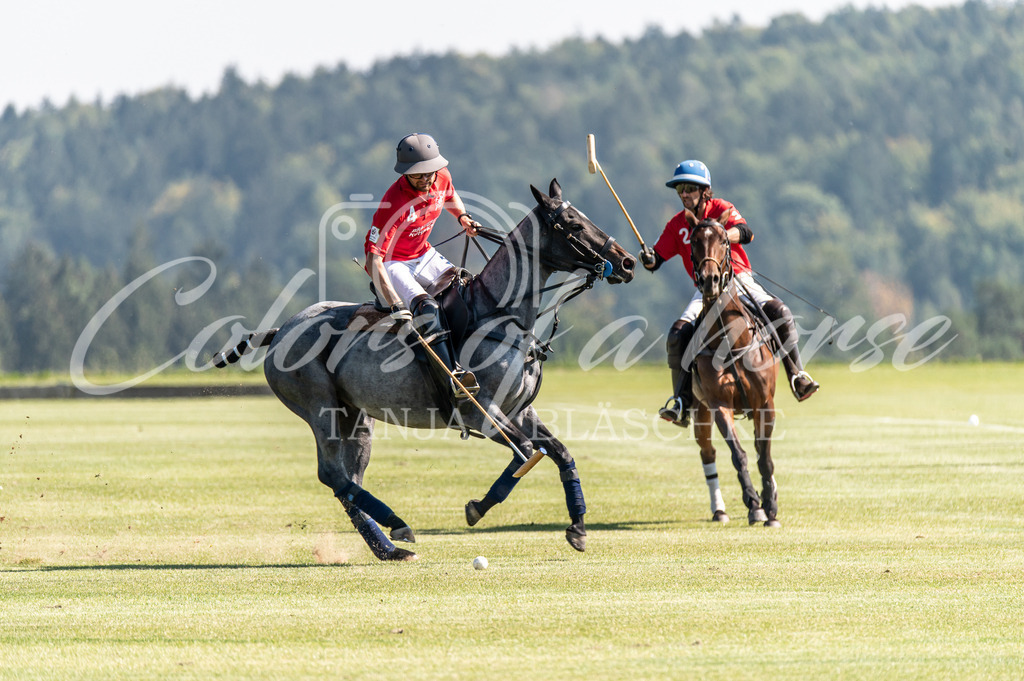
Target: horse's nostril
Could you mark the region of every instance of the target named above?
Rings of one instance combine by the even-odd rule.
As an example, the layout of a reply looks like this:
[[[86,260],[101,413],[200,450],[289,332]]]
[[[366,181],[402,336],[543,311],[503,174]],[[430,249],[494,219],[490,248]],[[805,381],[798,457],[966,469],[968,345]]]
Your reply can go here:
[[[627,258],[622,261],[622,266],[624,270],[629,271],[633,269],[635,265],[635,261],[629,258]]]

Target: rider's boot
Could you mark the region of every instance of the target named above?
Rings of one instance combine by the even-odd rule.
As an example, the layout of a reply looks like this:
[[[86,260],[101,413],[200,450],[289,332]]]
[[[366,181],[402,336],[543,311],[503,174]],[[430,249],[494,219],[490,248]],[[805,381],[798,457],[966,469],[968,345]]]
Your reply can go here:
[[[775,328],[782,346],[780,352],[783,364],[788,376],[791,389],[797,400],[802,402],[807,399],[819,389],[820,385],[804,370],[798,348],[798,335],[792,313],[781,299],[775,298],[763,305],[763,309]]]
[[[480,390],[476,377],[471,371],[465,370],[458,364],[449,333],[443,319],[443,314],[435,299],[424,295],[420,300],[413,302],[414,325],[419,333],[448,370],[447,372],[430,361],[431,369],[443,384],[449,385],[455,399],[466,399]],[[454,376],[458,384],[449,375],[449,371]]]
[[[673,394],[659,411],[659,417],[683,428],[688,427],[690,422],[690,408],[693,402],[691,374],[689,361],[684,363],[683,358],[686,349],[694,333],[694,325],[681,319],[675,322],[669,332],[666,347],[671,375],[673,390]]]

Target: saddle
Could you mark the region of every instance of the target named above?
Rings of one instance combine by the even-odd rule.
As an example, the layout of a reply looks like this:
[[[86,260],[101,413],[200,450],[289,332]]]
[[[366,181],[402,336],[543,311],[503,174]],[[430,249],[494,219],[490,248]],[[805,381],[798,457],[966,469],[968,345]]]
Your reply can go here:
[[[739,407],[734,413],[735,418],[752,418],[752,408],[742,386],[736,367],[746,353],[759,346],[767,345],[773,354],[777,352],[779,344],[777,334],[769,328],[765,315],[753,300],[744,294],[738,297],[745,310],[752,330],[752,340],[746,347],[732,350],[729,354],[728,370],[732,373],[739,391],[740,402]],[[696,357],[690,367],[693,394],[695,399],[704,401],[704,394],[700,374],[696,369]],[[715,356],[719,348],[705,346],[700,349],[697,356]],[[694,323],[699,327],[705,318],[705,314],[703,310]]]
[[[445,271],[439,279],[425,289],[427,294],[438,303],[443,323],[450,337],[452,351],[457,356],[465,342],[472,315],[467,301],[473,276],[469,271],[462,268],[452,267]],[[460,424],[463,440],[472,435],[478,435],[465,426],[458,411],[458,405],[449,388],[447,381],[440,380],[434,371],[430,370],[431,360],[421,345],[410,334],[403,341],[413,349],[416,360],[433,389],[435,402],[448,421]],[[397,335],[406,325],[384,323],[390,315],[390,309],[382,304],[378,293],[371,281],[370,288],[375,298],[359,306],[350,317],[347,328],[355,326],[363,332],[371,331]]]
[[[427,293],[438,302],[456,352],[460,350],[466,338],[471,316],[467,300],[469,292],[469,285],[474,277],[471,272],[463,268],[453,267],[445,271],[438,280],[425,289]],[[399,325],[392,325],[386,328],[374,326],[390,313],[390,309],[382,304],[372,281],[369,285],[374,299],[359,306],[349,319],[348,327],[361,318],[360,327],[394,334],[398,333]]]

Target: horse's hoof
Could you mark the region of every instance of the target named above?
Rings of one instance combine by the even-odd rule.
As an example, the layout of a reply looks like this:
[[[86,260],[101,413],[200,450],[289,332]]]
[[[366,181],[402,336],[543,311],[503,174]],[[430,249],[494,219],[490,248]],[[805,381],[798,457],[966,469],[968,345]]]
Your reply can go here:
[[[764,522],[764,526],[770,528],[781,528],[782,526],[778,520],[773,518],[768,520]]]
[[[767,522],[768,518],[765,512],[761,507],[748,512],[748,518],[749,525],[754,525],[754,524]]]
[[[418,556],[416,553],[397,547],[382,560],[393,561],[410,561],[417,560]]]
[[[470,527],[475,526],[484,515],[479,509],[479,500],[473,500],[469,501],[465,506],[466,522]]]
[[[718,522],[724,524],[729,523],[730,519],[726,512],[722,510],[716,510],[713,515],[712,522]]]
[[[568,527],[565,533],[566,539],[571,546],[576,550],[584,553],[586,545],[586,532],[584,528],[575,524]]]
[[[415,536],[410,526],[404,526],[403,527],[392,529],[390,533],[390,538],[395,541],[400,541],[410,543],[415,543]]]

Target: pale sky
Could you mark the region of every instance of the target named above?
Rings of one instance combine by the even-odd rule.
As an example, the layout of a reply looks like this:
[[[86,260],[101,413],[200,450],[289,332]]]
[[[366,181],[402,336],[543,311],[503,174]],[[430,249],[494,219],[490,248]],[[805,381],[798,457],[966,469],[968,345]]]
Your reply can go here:
[[[234,66],[245,80],[276,84],[286,74],[309,75],[319,66],[332,68],[342,62],[359,71],[379,60],[418,53],[506,54],[511,48],[545,48],[567,37],[602,37],[613,42],[639,37],[651,25],[671,35],[687,30],[695,35],[717,21],[727,22],[737,15],[747,25],[764,26],[776,15],[798,12],[815,21],[846,6],[896,9],[912,4],[934,7],[962,4],[962,0],[703,0],[695,3],[690,0],[510,0],[501,4],[472,0],[436,0],[412,4],[390,0],[287,0],[27,0],[20,2],[8,0],[0,13],[0,109],[12,102],[19,111],[39,106],[45,97],[60,107],[73,95],[85,102],[148,91],[167,85],[182,87],[195,96],[216,91],[226,66]]]

